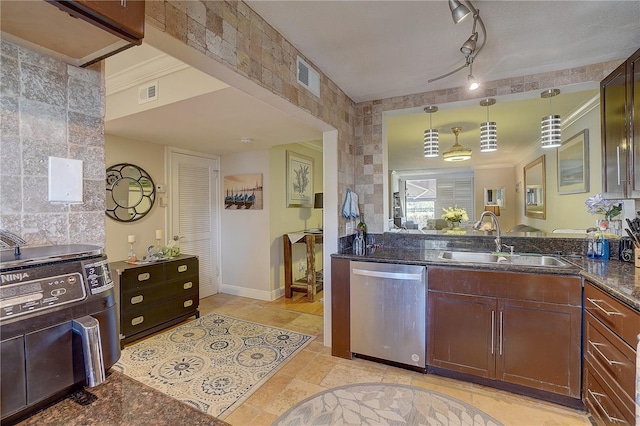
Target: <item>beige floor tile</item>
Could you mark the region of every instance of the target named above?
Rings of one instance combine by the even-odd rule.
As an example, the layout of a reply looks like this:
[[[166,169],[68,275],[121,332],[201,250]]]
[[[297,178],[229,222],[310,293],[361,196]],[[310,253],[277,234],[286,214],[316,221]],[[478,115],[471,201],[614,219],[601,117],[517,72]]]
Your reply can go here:
[[[279,370],[283,374],[285,374],[296,377],[300,371],[307,369],[312,360],[318,356],[315,353],[302,351],[296,355]]]
[[[336,361],[330,357],[324,356],[317,356],[311,361],[307,367],[297,372],[296,379],[315,384],[320,384],[335,365],[337,365],[337,361]]]
[[[381,382],[385,371],[381,370],[376,371],[371,369],[362,369],[355,366],[351,367],[346,366],[343,364],[338,364],[334,366],[320,383],[321,386],[328,388],[336,387],[356,383],[374,383]]]
[[[312,395],[326,390],[326,388],[298,380],[294,379],[279,393],[275,397],[265,409],[265,412],[279,416],[301,401]]]
[[[250,406],[247,404],[243,404],[235,410],[227,417],[223,420],[232,425],[247,425],[251,424],[254,419],[261,413],[261,410]]]
[[[247,399],[247,403],[263,410],[270,404],[274,397],[284,389],[290,382],[294,380],[294,377],[278,372],[263,385],[258,389]]]
[[[269,426],[273,424],[278,417],[278,416],[269,413],[263,412],[262,412],[252,420],[252,422],[246,425],[253,426]],[[242,426],[242,424],[238,424],[237,426]]]

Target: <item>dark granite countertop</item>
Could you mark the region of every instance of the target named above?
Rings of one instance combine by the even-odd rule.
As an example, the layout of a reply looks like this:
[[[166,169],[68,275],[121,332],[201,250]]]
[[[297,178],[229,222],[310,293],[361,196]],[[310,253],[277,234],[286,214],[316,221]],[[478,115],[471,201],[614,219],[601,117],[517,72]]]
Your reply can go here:
[[[548,267],[517,265],[505,263],[469,263],[438,259],[441,249],[418,249],[386,248],[375,250],[364,256],[357,256],[351,253],[336,253],[331,257],[360,261],[429,265],[449,266],[462,268],[492,270],[546,274],[579,275],[583,277],[612,296],[633,308],[640,311],[640,268],[635,268],[633,264],[614,260],[599,260],[582,257],[560,257],[572,265],[568,267]]]
[[[92,389],[80,390],[72,393],[63,399],[39,411],[17,424],[26,426],[37,425],[107,425],[111,426],[160,425],[166,426],[191,425],[199,425],[222,426],[228,424],[198,410],[118,372],[111,371],[104,383]]]

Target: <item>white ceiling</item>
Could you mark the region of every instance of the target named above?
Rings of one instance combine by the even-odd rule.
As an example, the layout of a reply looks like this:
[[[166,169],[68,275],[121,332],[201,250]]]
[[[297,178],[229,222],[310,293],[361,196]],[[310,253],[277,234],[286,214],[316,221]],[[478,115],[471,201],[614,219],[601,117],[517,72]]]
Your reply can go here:
[[[454,26],[446,1],[246,1],[250,6],[289,40],[356,102],[461,86],[466,82],[466,69],[431,84],[427,80],[452,70],[465,62],[459,48],[471,33],[471,19]],[[472,71],[476,78],[488,81],[626,58],[640,46],[640,1],[474,1],[487,28],[487,42],[475,60]],[[118,119],[105,121],[105,133],[223,155],[244,150],[266,149],[272,145],[321,139],[321,133],[308,127],[292,117],[234,88],[228,87],[156,108],[149,108]],[[114,72],[136,68],[156,52],[146,52],[143,44],[106,60],[107,116],[110,108],[109,92],[110,78]],[[420,144],[428,115],[413,110],[414,124],[403,122],[403,129],[415,128],[416,135],[397,137]],[[509,131],[506,125],[499,128],[500,140],[525,141],[528,146],[538,134],[524,135],[524,125]],[[499,123],[516,122],[523,118],[521,110],[516,117],[501,116],[500,101],[490,109],[491,120]],[[442,111],[432,117],[441,130],[441,152],[448,123],[454,119],[445,118]],[[454,120],[478,124],[477,117],[463,117],[459,113]],[[559,100],[566,92],[554,99],[554,113],[562,114]],[[471,125],[464,126],[459,143],[466,145],[464,132],[473,130]],[[248,145],[239,143],[241,137],[251,137],[255,143]],[[541,115],[537,111],[531,113],[538,128]],[[484,108],[476,105],[482,116],[487,117]],[[502,108],[507,112],[514,112],[516,108]]]

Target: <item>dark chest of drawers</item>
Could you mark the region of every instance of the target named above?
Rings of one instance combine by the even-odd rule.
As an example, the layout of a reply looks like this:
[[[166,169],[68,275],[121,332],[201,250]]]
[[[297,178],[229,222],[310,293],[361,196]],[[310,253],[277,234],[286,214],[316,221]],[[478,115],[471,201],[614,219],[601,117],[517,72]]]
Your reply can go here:
[[[199,317],[199,264],[197,256],[181,255],[175,258],[141,265],[130,264],[122,261],[110,263],[116,290],[116,298],[119,308],[119,329],[121,346],[176,324],[192,316]]]

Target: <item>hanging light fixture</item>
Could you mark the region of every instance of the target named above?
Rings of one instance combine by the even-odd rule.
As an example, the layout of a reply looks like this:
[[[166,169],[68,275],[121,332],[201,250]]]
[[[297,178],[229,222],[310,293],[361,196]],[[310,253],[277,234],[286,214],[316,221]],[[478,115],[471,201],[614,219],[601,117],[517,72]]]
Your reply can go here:
[[[549,89],[541,93],[541,98],[549,98],[550,115],[543,117],[541,123],[541,142],[542,148],[555,148],[561,146],[561,119],[559,115],[553,115],[551,111],[551,98],[558,95],[561,91],[558,89]]]
[[[424,157],[437,157],[439,153],[439,139],[438,130],[432,128],[432,114],[438,111],[438,106],[428,106],[424,108],[425,113],[429,113],[430,124],[428,129],[424,131]]]
[[[454,145],[451,147],[450,151],[444,153],[442,158],[446,161],[455,162],[469,160],[471,157],[472,151],[464,147],[458,143],[458,136],[462,128],[460,127],[453,127],[452,131],[455,135],[456,140]]]
[[[497,101],[493,98],[488,98],[481,101],[480,104],[481,106],[485,106],[487,110],[487,121],[480,125],[480,152],[492,152],[497,150],[497,127],[496,122],[489,121],[489,106],[494,105]]]
[[[479,83],[475,78],[472,73],[472,62],[470,65],[470,74],[469,74],[467,79],[468,81],[468,89],[472,91],[477,89],[478,87],[479,89]]]

